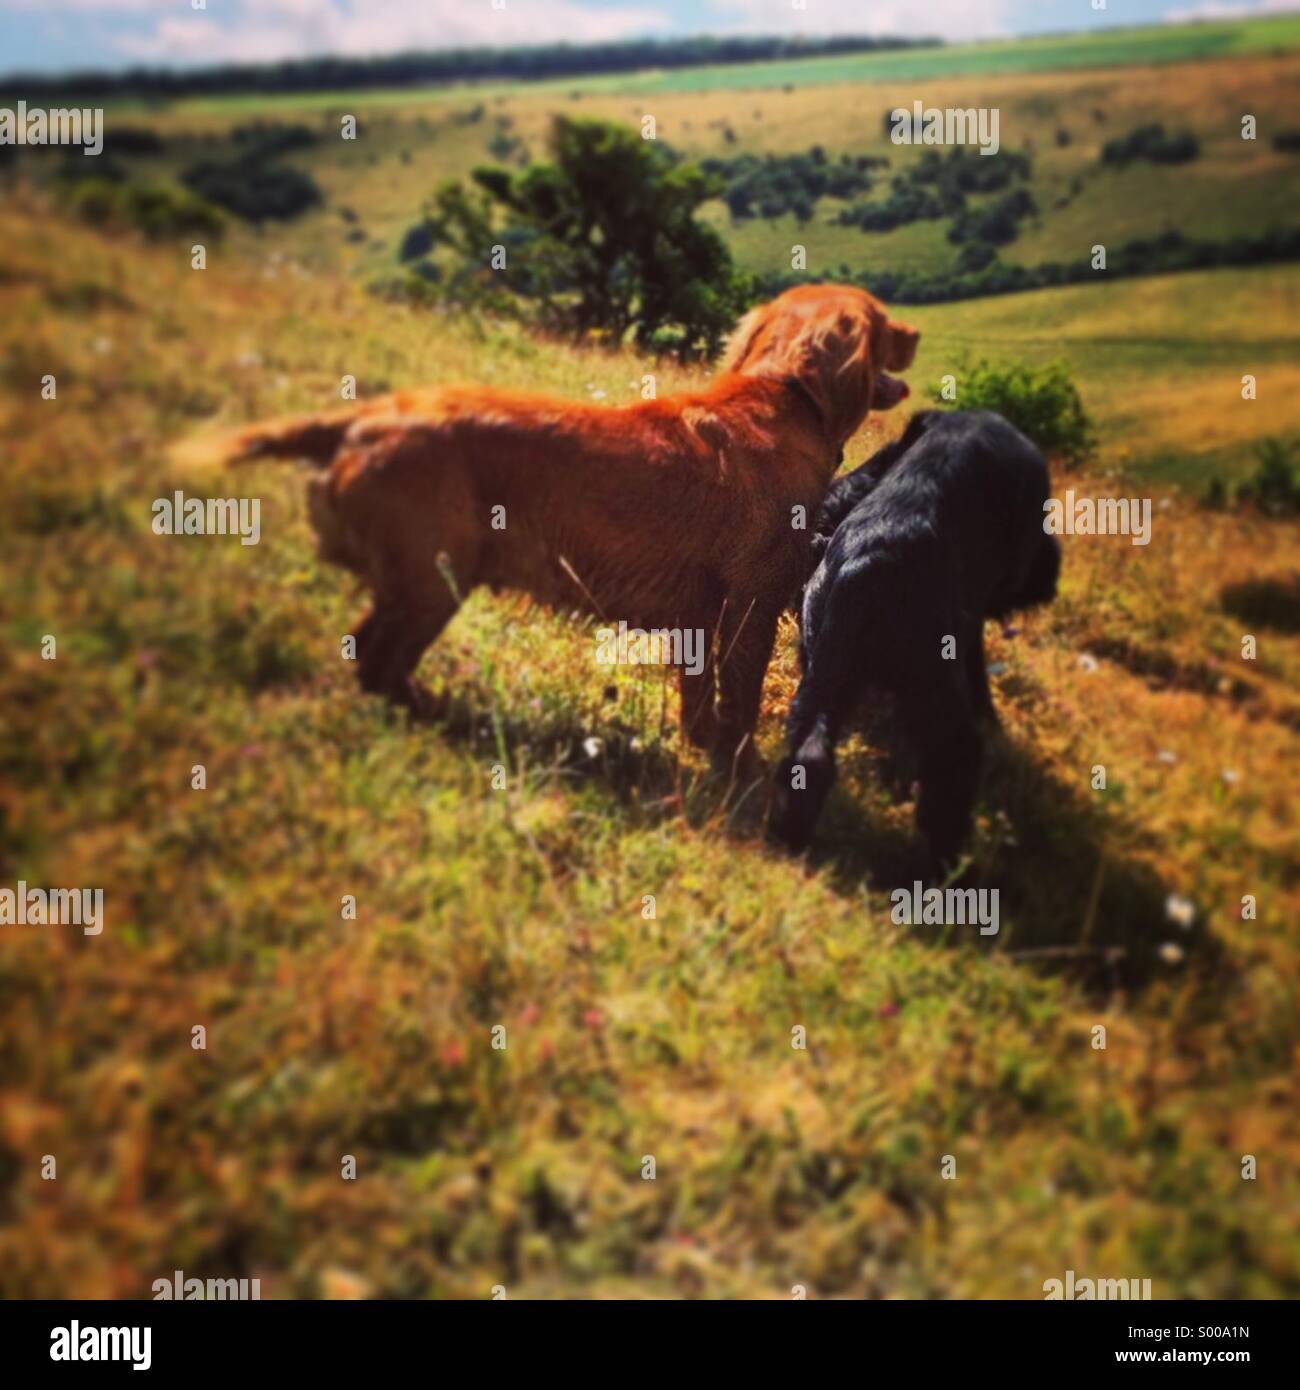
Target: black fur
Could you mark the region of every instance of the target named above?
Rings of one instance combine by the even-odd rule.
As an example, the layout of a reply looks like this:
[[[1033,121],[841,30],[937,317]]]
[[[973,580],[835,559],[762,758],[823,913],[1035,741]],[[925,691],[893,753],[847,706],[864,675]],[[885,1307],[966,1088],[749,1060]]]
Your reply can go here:
[[[778,776],[775,827],[781,838],[797,849],[807,844],[835,777],[834,749],[844,722],[867,689],[892,693],[904,733],[919,755],[921,788],[917,822],[941,871],[952,867],[969,832],[981,761],[980,719],[995,720],[985,665],[983,621],[1049,602],[1055,595],[1060,563],[1059,543],[1044,531],[1044,504],[1050,493],[1048,468],[1039,450],[1020,432],[994,412],[926,412],[914,415],[902,437],[831,487],[815,529],[820,561],[802,595],[800,652],[803,677],[789,714],[789,754]],[[807,785],[792,790],[792,770],[803,767]],[[946,637],[956,638],[956,660],[942,656]]]

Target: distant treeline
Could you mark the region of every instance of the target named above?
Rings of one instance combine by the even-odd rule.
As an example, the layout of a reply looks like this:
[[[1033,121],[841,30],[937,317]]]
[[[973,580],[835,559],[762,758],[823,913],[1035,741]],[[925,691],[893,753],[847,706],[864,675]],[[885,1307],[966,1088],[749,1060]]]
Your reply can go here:
[[[845,264],[836,272],[819,275],[783,272],[758,278],[753,299],[760,302],[796,285],[829,278],[855,283],[890,303],[917,304],[946,302],[1026,291],[1061,285],[1199,269],[1300,261],[1300,226],[1216,241],[1194,240],[1172,230],[1154,238],[1136,239],[1110,250],[1106,270],[1094,270],[1088,257],[1072,262],[1049,262],[1030,267],[999,260],[977,270],[930,273],[887,270],[857,273]]]
[[[802,39],[772,36],[696,37],[668,40],[641,39],[599,44],[554,44],[523,48],[480,48],[441,52],[416,52],[365,58],[329,56],[261,65],[230,65],[190,70],[135,68],[119,73],[88,71],[51,76],[21,73],[0,77],[0,91],[32,100],[77,95],[87,97],[137,96],[180,97],[197,94],[302,92],[432,85],[486,79],[521,81],[613,74],[645,69],[732,64],[940,45],[941,40],[853,36]]]

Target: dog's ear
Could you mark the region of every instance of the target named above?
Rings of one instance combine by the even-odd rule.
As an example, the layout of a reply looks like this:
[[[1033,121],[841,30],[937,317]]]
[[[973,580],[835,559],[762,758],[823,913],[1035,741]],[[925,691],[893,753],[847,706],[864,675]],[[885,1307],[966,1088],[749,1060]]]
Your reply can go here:
[[[768,306],[760,306],[752,310],[741,319],[728,339],[726,349],[721,362],[721,369],[725,371],[739,371],[743,369],[745,362],[767,322]]]
[[[880,329],[868,307],[837,305],[835,311],[813,321],[792,345],[790,368],[821,410],[828,437],[837,449],[858,429],[870,408],[876,370],[874,347]]]
[[[884,357],[884,369],[891,372],[901,372],[906,370],[913,364],[920,336],[919,331],[909,326],[890,319],[886,323],[887,341]]]
[[[913,413],[903,433],[898,442],[902,450],[908,449],[919,439],[929,426],[939,420],[945,412],[933,409],[928,409]]]

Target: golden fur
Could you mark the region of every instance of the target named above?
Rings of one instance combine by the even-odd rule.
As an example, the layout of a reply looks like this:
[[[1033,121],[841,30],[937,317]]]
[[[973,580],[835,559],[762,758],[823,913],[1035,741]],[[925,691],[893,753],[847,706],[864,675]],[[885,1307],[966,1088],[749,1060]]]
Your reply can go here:
[[[684,729],[724,763],[741,751],[746,760],[778,616],[805,574],[812,521],[846,442],[871,409],[895,405],[907,388],[884,374],[910,366],[918,338],[864,291],[844,286],[805,286],[754,310],[740,323],[717,376],[701,390],[615,408],[477,385],[402,391],[337,414],[251,427],[236,437],[235,457],[308,457],[324,469],[311,485],[311,512],[324,557],[355,571],[372,591],[373,605],[356,631],[361,685],[419,711],[429,708],[428,695],[411,679],[421,656],[474,587],[521,590],[542,602],[632,627],[702,629],[710,656],[699,676],[679,672]]]

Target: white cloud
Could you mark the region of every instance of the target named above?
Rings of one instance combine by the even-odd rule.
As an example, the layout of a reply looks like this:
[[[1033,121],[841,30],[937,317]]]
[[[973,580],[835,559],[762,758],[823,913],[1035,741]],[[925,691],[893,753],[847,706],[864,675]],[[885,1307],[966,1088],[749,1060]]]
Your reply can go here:
[[[174,13],[181,0],[7,0],[7,9],[19,11],[39,11],[47,15],[100,12],[135,13],[145,13],[152,11]]]
[[[1168,10],[1162,16],[1163,22],[1178,23],[1193,20],[1220,19],[1237,19],[1292,12],[1300,8],[1300,0],[1247,0],[1243,3],[1230,4],[1222,0],[1202,0],[1198,5]]]
[[[925,36],[956,40],[1004,35],[1011,31],[1011,13],[1019,0],[821,0],[805,0],[806,8],[795,9],[793,0],[696,0],[685,12],[676,0],[504,0],[505,8],[495,8],[492,0],[208,0],[207,10],[193,11],[188,0],[0,0],[0,8],[43,17],[47,25],[56,20],[80,30],[80,47],[93,49],[96,57],[164,65],[268,62],[321,55],[373,56],[406,50],[442,50],[481,45],[504,48],[562,40],[585,44],[651,35],[665,37],[702,32],[823,36],[836,33]],[[1255,0],[1253,8],[1283,8],[1300,0]],[[1207,10],[1223,0],[1200,0]]]
[[[874,0],[869,4],[839,0],[806,0],[806,9],[795,9],[791,0],[708,0],[718,24],[700,22],[698,29],[724,29],[729,32],[824,35],[835,33],[922,36],[953,40],[1001,36],[1010,33],[1011,0],[926,0],[922,5],[913,0]]]
[[[668,17],[651,8],[590,9],[574,0],[506,0],[506,9],[494,9],[489,0],[275,0],[242,0],[230,21],[217,23],[213,12],[177,12],[172,4],[149,32],[114,34],[112,42],[125,57],[148,62],[259,62],[326,54],[368,56],[411,49],[446,49],[475,45],[507,47],[566,39],[575,42],[603,41],[661,31],[671,26]],[[132,0],[102,0],[106,4],[130,4]],[[153,0],[134,0],[153,9]]]

